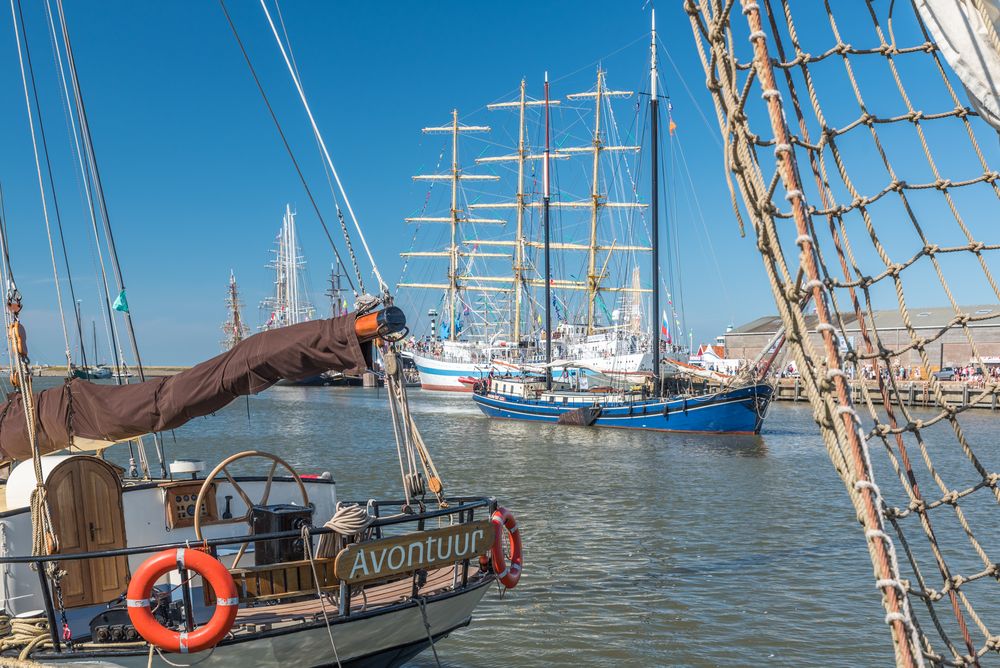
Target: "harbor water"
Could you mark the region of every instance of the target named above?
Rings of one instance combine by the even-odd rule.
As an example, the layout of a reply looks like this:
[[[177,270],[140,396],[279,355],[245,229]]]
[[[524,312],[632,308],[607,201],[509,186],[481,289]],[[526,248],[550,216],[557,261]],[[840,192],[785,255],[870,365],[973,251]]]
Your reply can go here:
[[[649,433],[489,420],[480,414],[468,396],[411,391],[413,409],[450,494],[493,494],[516,514],[524,541],[524,574],[518,587],[501,597],[496,590],[487,595],[471,625],[437,644],[442,664],[448,666],[712,666],[716,665],[859,666],[890,665],[894,656],[864,542],[843,485],[830,465],[807,404],[774,405],[760,437]],[[278,387],[165,435],[168,458],[203,458],[210,466],[228,454],[252,448],[278,453],[304,473],[332,472],[341,500],[400,496],[399,470],[382,390]],[[992,415],[973,416],[970,432],[988,428]],[[411,665],[433,666],[434,658],[428,651]]]

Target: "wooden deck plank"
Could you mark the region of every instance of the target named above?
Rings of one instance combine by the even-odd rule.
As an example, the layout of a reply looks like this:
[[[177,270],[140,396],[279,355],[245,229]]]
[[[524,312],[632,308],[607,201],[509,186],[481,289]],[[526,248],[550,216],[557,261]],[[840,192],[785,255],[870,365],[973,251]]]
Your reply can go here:
[[[319,598],[308,599],[256,608],[242,608],[237,612],[236,624],[278,624],[289,621],[297,617],[309,617],[323,613]],[[366,587],[367,608],[391,604],[410,598],[412,591],[412,579],[408,577],[394,582]],[[458,567],[450,566],[429,571],[426,584],[418,592],[422,595],[433,595],[451,587]],[[352,598],[351,612],[361,611],[365,604],[365,598],[358,594]],[[336,601],[328,599],[327,606],[328,613],[337,611]]]

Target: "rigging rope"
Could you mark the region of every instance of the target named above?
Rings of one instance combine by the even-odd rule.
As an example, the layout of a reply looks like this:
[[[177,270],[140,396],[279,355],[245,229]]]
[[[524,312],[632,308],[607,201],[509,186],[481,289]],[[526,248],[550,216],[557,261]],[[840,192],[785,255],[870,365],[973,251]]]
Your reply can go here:
[[[25,101],[33,150],[44,221],[49,247],[61,326],[64,338],[67,373],[71,373],[72,361],[68,331],[66,326],[61,287],[48,211],[46,191],[43,178],[31,103],[29,98],[28,75],[25,69],[25,57],[27,53],[27,36],[24,34],[25,54],[22,54],[22,39],[23,21],[19,26],[20,0],[12,0],[10,3]],[[31,71],[32,89],[35,89],[37,106],[37,91],[34,87],[34,75]],[[39,113],[39,130],[42,131],[41,118]],[[48,163],[48,153],[46,145],[45,150],[47,165]],[[28,65],[30,70],[30,55]],[[51,178],[51,166],[49,173]]]
[[[388,285],[384,281],[378,268],[339,176],[313,115],[300,80],[292,64],[269,11],[265,0],[261,0],[261,5],[271,29],[308,117],[315,137],[320,145],[323,155],[343,198],[357,233],[371,265],[374,274],[379,284],[381,291],[385,294],[389,293]]]
[[[98,203],[116,285],[122,298],[125,294],[126,288],[118,256],[105,195],[101,179],[94,146],[66,20],[62,0],[56,0],[57,9],[67,64],[69,70],[81,135],[89,173],[93,180],[93,192]],[[123,314],[139,380],[146,381],[145,375],[130,311],[126,308]],[[166,463],[160,436],[154,433],[152,437],[160,466],[160,473],[163,478],[167,477]],[[136,441],[145,477],[149,477],[150,473],[142,439],[137,437]]]
[[[1000,496],[1000,473],[988,469],[974,451],[959,414],[1000,391],[1000,382],[989,372],[970,326],[1000,317],[993,308],[984,313],[960,306],[954,284],[945,273],[941,256],[978,265],[991,299],[1000,301],[1000,290],[988,260],[1000,247],[977,240],[958,191],[980,196],[989,222],[1000,197],[999,173],[988,165],[976,135],[983,122],[959,98],[916,6],[912,15],[916,44],[899,47],[890,10],[887,41],[875,2],[823,6],[834,46],[809,52],[803,44],[788,0],[741,0],[745,21],[732,18],[734,3],[689,0],[685,3],[726,146],[726,165],[748,211],[788,341],[830,457],[865,528],[869,553],[892,633],[897,665],[977,665],[984,654],[1000,650],[1000,641],[970,597],[996,581],[1000,563],[973,529],[972,514],[995,512]],[[914,364],[926,374],[936,367],[927,352],[931,345],[942,345],[947,334],[956,336],[982,380],[981,389],[956,406],[935,376],[928,379],[924,398],[937,409],[932,416],[914,415],[897,371]],[[905,278],[936,278],[953,316],[938,329],[918,325],[908,305]],[[842,78],[859,115],[840,127],[832,126],[820,104],[822,86],[834,82],[832,69],[815,79],[811,65],[828,60],[842,64]],[[875,115],[863,92],[873,78],[860,65],[881,64],[904,109],[894,115]],[[927,100],[944,108],[922,111],[904,85],[902,70],[941,85]],[[892,346],[874,307],[879,296],[897,301],[900,339]],[[891,248],[900,238],[884,232],[909,223],[922,248],[895,259]],[[942,174],[931,146],[946,140],[948,167],[962,169],[961,157],[975,166],[972,175],[950,179]],[[907,126],[916,147],[904,164],[894,163],[884,135],[905,139]],[[958,445],[946,468],[930,456],[947,457],[946,449],[930,447],[935,434],[950,431]],[[845,42],[839,25],[849,25],[854,38],[865,22],[870,26],[876,45],[859,47]],[[873,194],[864,194],[861,178],[848,167],[864,161],[864,179],[884,177]],[[877,463],[889,469],[877,485],[870,445],[880,443],[884,451]],[[968,242],[942,247],[931,236],[957,233]],[[925,536],[929,550],[917,548],[903,529],[908,525]],[[944,202],[930,225],[920,220],[934,198]],[[917,165],[928,169],[933,181],[905,178]],[[964,560],[947,542],[967,543],[975,554]],[[957,489],[945,479],[972,474],[973,485]],[[836,339],[848,341],[848,326],[862,338],[842,351]],[[875,386],[847,381],[871,369]],[[856,406],[863,406],[874,427],[865,433]],[[736,46],[751,43],[752,60],[739,60]],[[885,490],[894,479],[899,482],[897,506]],[[853,244],[848,230],[863,227],[861,246]],[[793,222],[798,235],[793,243],[780,230]],[[940,490],[937,498],[927,498],[920,481]],[[951,621],[934,604],[940,600],[950,607]],[[921,627],[916,607],[924,609],[930,623]],[[798,122],[799,135],[792,134],[785,114]],[[754,125],[768,123],[771,133],[754,131]],[[857,153],[867,135],[870,153]],[[940,578],[941,588],[933,589],[931,572]],[[853,8],[864,16],[840,17]],[[786,39],[795,53],[785,56]],[[817,314],[806,319],[810,302]],[[994,31],[986,39],[998,46]],[[814,185],[801,177],[808,170]],[[806,191],[817,201],[806,204]],[[901,561],[910,571],[902,578]]]
[[[220,6],[227,20],[228,24],[247,65],[252,77],[286,150],[319,221],[330,246],[341,265],[346,266],[342,259],[316,200],[280,123],[253,65],[248,52],[229,13],[224,0],[219,0]],[[358,294],[358,289],[349,274],[345,274],[352,291]]]

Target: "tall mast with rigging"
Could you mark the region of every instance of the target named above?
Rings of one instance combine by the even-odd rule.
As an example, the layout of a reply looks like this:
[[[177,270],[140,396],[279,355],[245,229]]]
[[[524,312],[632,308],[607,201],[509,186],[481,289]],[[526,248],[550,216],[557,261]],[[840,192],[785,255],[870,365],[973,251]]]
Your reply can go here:
[[[552,361],[552,350],[551,341],[552,337],[551,316],[551,284],[550,243],[551,238],[550,227],[550,130],[549,99],[549,88],[548,73],[546,71],[544,85],[545,119],[545,143],[543,169],[543,191],[544,269],[545,332],[546,336],[545,350],[546,372],[546,386],[547,390],[552,390],[552,371],[550,365]]]
[[[654,389],[658,389],[660,377],[659,296],[659,270],[658,163],[658,84],[655,13],[655,8],[652,12],[650,78],[651,150],[650,168],[651,172],[650,214],[651,220],[651,269],[652,291],[651,299],[652,315],[650,320],[651,332],[652,367],[654,378]]]
[[[234,272],[231,270],[226,299],[226,305],[228,312],[228,317],[223,326],[223,330],[225,337],[222,343],[223,350],[229,350],[249,335],[249,329],[242,318],[242,304],[240,300]]]
[[[632,96],[632,91],[607,90],[604,72],[599,67],[595,91],[568,95],[568,100],[594,98],[595,102],[595,114],[592,147],[569,148],[560,150],[568,153],[579,152],[592,154],[592,175],[590,201],[582,204],[591,210],[590,237],[588,248],[587,301],[587,330],[589,335],[595,332],[595,309],[596,299],[601,288],[601,283],[606,274],[607,260],[599,272],[597,268],[598,253],[603,250],[621,250],[625,248],[616,245],[606,249],[599,245],[597,229],[601,210],[606,207],[624,208],[644,206],[638,203],[620,202],[609,202],[600,190],[600,156],[605,151],[639,151],[641,147],[606,145],[603,140],[601,124],[602,104],[606,99]]]
[[[408,223],[445,223],[450,225],[450,244],[446,251],[413,251],[402,253],[402,257],[445,257],[449,259],[448,284],[418,283],[401,283],[396,287],[446,289],[449,323],[448,328],[450,341],[457,340],[456,311],[460,290],[507,292],[509,288],[466,284],[462,279],[469,278],[461,273],[461,259],[467,257],[508,257],[503,254],[460,251],[459,246],[459,226],[465,224],[502,224],[507,222],[501,219],[468,217],[463,209],[459,208],[459,186],[462,181],[498,181],[498,176],[463,174],[459,164],[459,137],[461,133],[490,131],[489,126],[477,126],[461,125],[458,120],[458,109],[452,111],[452,121],[449,125],[423,128],[425,134],[451,133],[451,169],[449,174],[429,174],[413,176],[414,181],[449,181],[451,185],[451,198],[450,215],[446,217],[428,216],[409,217],[404,220]],[[492,280],[487,277],[478,280]]]
[[[516,212],[516,221],[515,238],[511,244],[513,248],[512,274],[514,305],[514,312],[512,338],[514,342],[519,342],[521,338],[522,311],[524,276],[524,251],[526,243],[524,232],[524,214],[529,205],[524,188],[525,163],[530,160],[536,160],[543,156],[529,154],[526,143],[526,108],[544,105],[544,100],[528,100],[526,96],[526,80],[521,78],[519,100],[486,105],[489,110],[504,109],[517,109],[519,114],[517,153],[512,155],[492,156],[475,159],[477,163],[517,162],[517,186],[515,203],[509,204]]]
[[[549,159],[563,159],[575,154],[591,154],[593,158],[592,178],[590,186],[591,196],[585,200],[549,202],[548,206],[553,207],[591,210],[590,240],[588,244],[548,242],[551,250],[588,251],[588,280],[582,281],[546,277],[539,279],[522,279],[523,284],[569,290],[588,291],[588,334],[595,331],[594,307],[599,292],[635,293],[635,289],[629,286],[613,286],[601,285],[606,273],[605,269],[612,252],[648,252],[652,249],[645,246],[623,245],[616,242],[606,245],[601,243],[597,233],[601,210],[605,208],[641,208],[647,205],[636,202],[620,202],[608,201],[600,189],[600,155],[606,151],[640,151],[640,146],[608,145],[603,142],[600,117],[602,104],[606,99],[632,96],[632,91],[607,90],[603,71],[599,69],[595,91],[568,95],[567,99],[595,98],[595,127],[591,146],[561,148],[549,154]],[[521,198],[514,202],[492,202],[471,204],[469,209],[509,209],[545,206],[544,202],[526,202]],[[465,243],[487,246],[516,247],[520,245],[531,247],[544,247],[544,241],[478,240],[465,241]],[[516,154],[476,159],[479,163],[517,160],[544,159],[545,155]],[[604,267],[597,268],[598,254],[606,252]],[[521,106],[517,101],[490,106]],[[550,100],[549,105],[557,105],[558,101]],[[640,293],[650,292],[648,289],[639,289]],[[546,104],[544,100],[535,103]]]

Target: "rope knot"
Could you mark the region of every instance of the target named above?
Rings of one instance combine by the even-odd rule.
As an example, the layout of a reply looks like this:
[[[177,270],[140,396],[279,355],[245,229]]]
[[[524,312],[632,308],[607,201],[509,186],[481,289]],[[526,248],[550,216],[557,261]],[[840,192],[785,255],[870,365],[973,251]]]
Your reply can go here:
[[[933,187],[941,191],[944,191],[952,185],[952,181],[950,179],[938,178],[933,182]]]
[[[940,246],[937,244],[926,244],[922,250],[924,254],[932,258],[936,253],[940,251]]]
[[[911,501],[907,506],[910,511],[915,512],[921,514],[926,511],[926,502],[922,499],[917,498]]]
[[[985,480],[986,484],[991,488],[995,488],[1000,480],[1000,473],[994,472],[988,475]]]
[[[942,502],[951,505],[957,505],[959,498],[960,498],[958,490],[952,490],[947,494],[942,497]]]
[[[968,246],[970,251],[974,253],[980,253],[984,249],[985,245],[982,241],[977,241],[975,242],[970,242]]]
[[[837,53],[841,55],[845,55],[849,53],[852,47],[848,44],[843,42],[838,42],[838,44],[834,47],[833,52]]]

